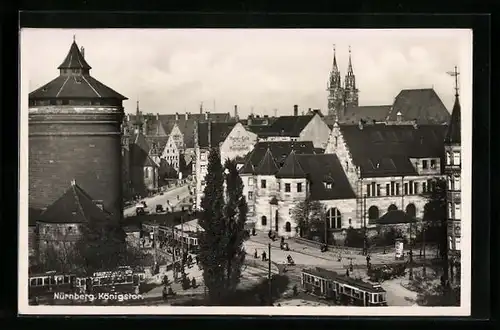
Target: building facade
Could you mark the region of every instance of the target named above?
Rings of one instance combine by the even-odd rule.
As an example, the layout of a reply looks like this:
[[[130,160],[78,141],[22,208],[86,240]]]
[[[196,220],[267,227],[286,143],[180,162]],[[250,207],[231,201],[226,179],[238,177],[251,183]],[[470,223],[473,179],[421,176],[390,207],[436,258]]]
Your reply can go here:
[[[417,219],[422,219],[425,205],[427,201],[425,194],[435,188],[435,179],[442,177],[443,155],[442,149],[446,126],[440,125],[411,125],[403,124],[399,125],[375,124],[368,125],[361,123],[357,125],[343,125],[335,124],[332,130],[325,153],[330,154],[336,154],[356,196],[356,216],[352,219],[358,227],[362,226],[373,227],[377,225],[377,221],[381,216],[390,211],[401,210]]]
[[[450,263],[451,274],[456,273],[455,279],[460,279],[459,275],[461,252],[461,226],[462,222],[461,193],[461,171],[462,167],[461,144],[461,109],[457,87],[457,92],[455,97],[455,101],[448,129],[445,140],[444,147],[446,162],[445,160],[444,170],[447,180],[447,211],[448,219],[447,223],[448,243],[448,256]]]
[[[122,101],[128,99],[90,76],[91,67],[85,60],[83,48],[79,49],[74,40],[65,59],[59,67],[59,76],[29,94],[29,203],[31,208],[42,209],[53,203],[66,190],[68,182],[74,179],[78,181],[82,187],[97,199],[102,200],[105,206],[113,215],[113,219],[117,221],[122,217],[123,204],[122,193],[122,181],[121,125],[123,118],[123,110]]]
[[[193,165],[195,173],[195,191],[194,206],[195,210],[199,210],[205,187],[205,177],[207,173],[209,151],[212,146],[217,146],[221,153],[221,160],[223,163],[227,159],[232,159],[244,157],[253,147],[257,139],[257,135],[253,132],[247,131],[241,123],[231,122],[210,122],[197,124],[195,130],[195,160]]]
[[[180,157],[184,156],[182,152],[179,148],[174,138],[174,136],[170,135],[161,154],[160,159],[162,159],[168,163],[175,171],[179,172],[180,161]]]

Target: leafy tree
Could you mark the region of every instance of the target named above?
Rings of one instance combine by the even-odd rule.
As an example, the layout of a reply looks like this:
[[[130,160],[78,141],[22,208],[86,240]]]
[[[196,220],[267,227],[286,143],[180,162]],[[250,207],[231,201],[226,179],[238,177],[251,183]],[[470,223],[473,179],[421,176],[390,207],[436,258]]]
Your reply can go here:
[[[246,255],[243,245],[246,238],[245,231],[245,224],[247,219],[248,207],[245,196],[243,194],[243,183],[236,166],[236,162],[227,160],[225,166],[227,171],[226,182],[226,203],[224,211],[225,219],[225,243],[227,248],[226,252],[227,262],[227,290],[234,291],[239,283],[241,276],[241,271]]]
[[[223,238],[225,235],[224,206],[224,173],[221,161],[220,152],[217,147],[213,147],[210,151],[208,159],[207,175],[205,177],[206,185],[204,191],[204,195],[201,201],[201,216],[199,220],[199,225],[205,230],[200,234],[199,241],[199,262],[203,272],[204,282],[208,289],[209,299],[214,302],[220,301],[224,292],[226,281],[226,269],[225,265],[227,258],[227,247]]]
[[[364,246],[364,236],[363,229],[354,229],[351,225],[346,231],[346,235],[344,243],[345,246],[351,247],[355,247],[360,248]]]
[[[312,230],[313,231],[319,232],[324,234],[324,225],[325,213],[323,205],[318,201],[314,201],[309,199],[302,201],[295,206],[292,210],[292,217],[298,225],[299,229],[299,233],[301,237],[309,236]],[[321,235],[322,238],[325,235]]]
[[[137,250],[130,248],[126,242],[126,234],[119,224],[110,220],[104,221],[100,219],[90,218],[87,223],[80,225],[81,236],[75,245],[78,257],[77,263],[83,268],[86,274],[91,274],[96,271],[107,270],[126,265],[132,266],[137,264],[141,257]]]
[[[185,178],[186,178],[188,174],[190,174],[192,170],[192,169],[189,168],[188,170],[187,166],[185,156],[184,154],[180,154],[179,161],[179,172],[182,173],[184,179]]]
[[[426,238],[437,243],[441,257],[447,264],[447,222],[446,199],[446,181],[440,178],[436,178],[434,188],[428,193],[426,193],[427,203],[424,208],[424,212],[423,221],[428,229],[426,233]]]

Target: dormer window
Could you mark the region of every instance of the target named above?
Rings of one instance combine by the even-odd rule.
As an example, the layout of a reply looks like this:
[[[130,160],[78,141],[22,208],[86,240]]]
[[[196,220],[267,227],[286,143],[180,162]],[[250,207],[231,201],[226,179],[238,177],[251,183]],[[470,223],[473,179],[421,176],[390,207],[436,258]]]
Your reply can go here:
[[[436,167],[436,161],[435,159],[431,159],[430,164],[431,169],[435,169]]]
[[[325,183],[325,188],[328,189],[332,189],[333,187],[333,183],[331,182],[325,182],[324,185]]]

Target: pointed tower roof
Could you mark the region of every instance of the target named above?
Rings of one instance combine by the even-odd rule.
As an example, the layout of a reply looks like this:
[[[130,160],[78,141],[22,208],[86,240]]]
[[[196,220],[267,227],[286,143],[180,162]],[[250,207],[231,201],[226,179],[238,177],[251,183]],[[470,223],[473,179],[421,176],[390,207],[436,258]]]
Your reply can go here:
[[[247,158],[243,166],[240,170],[239,173],[242,174],[254,174],[255,172],[255,168],[253,164],[252,163],[252,157],[254,153],[254,151],[253,151],[245,158]]]
[[[333,46],[333,59],[332,72],[339,72],[337,64],[336,55],[336,49],[334,44]]]
[[[85,223],[92,219],[104,221],[108,218],[109,212],[101,209],[95,204],[93,200],[81,187],[77,185],[75,181],[72,181],[70,186],[63,195],[47,208],[39,217],[39,221],[49,223]]]
[[[351,55],[351,46],[349,46],[349,55],[348,66],[347,75],[352,75],[354,74],[353,71]]]
[[[268,146],[265,154],[263,158],[259,164],[256,170],[256,174],[261,175],[275,175],[278,171],[278,167],[270,150]]]
[[[452,112],[449,125],[445,139],[445,143],[452,144],[461,144],[461,106],[459,101],[459,97],[457,94],[455,97],[455,101]]]
[[[295,151],[293,149],[292,151],[287,158],[279,171],[276,175],[277,178],[305,178],[306,174],[300,165],[296,157]]]
[[[87,63],[77,44],[75,40],[73,40],[73,42],[68,53],[66,57],[59,67],[57,68],[60,69],[79,69],[90,70],[91,66]]]

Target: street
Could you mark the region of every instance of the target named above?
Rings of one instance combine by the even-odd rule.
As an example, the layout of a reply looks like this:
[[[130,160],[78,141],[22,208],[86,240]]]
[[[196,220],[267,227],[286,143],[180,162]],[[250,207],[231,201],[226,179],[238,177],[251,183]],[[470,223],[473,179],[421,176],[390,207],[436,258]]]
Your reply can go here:
[[[170,190],[163,193],[163,195],[158,194],[153,196],[142,199],[140,200],[146,202],[147,206],[145,209],[147,212],[151,213],[155,212],[156,205],[161,204],[165,208],[167,201],[170,201],[170,205],[174,206],[180,201],[185,198],[189,196],[189,190],[187,184],[182,186],[174,188]],[[129,217],[135,215],[136,209],[135,205],[124,209],[124,217]],[[180,196],[178,201],[177,196]]]

